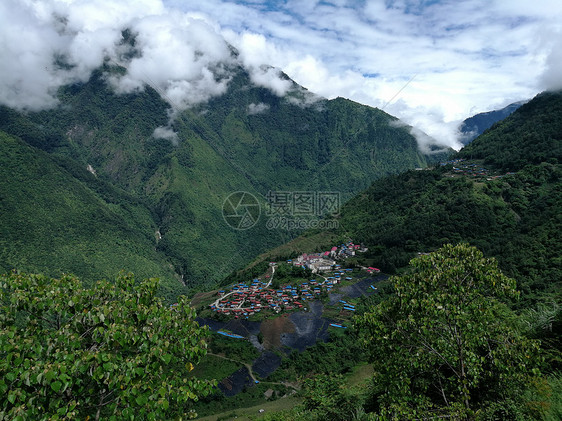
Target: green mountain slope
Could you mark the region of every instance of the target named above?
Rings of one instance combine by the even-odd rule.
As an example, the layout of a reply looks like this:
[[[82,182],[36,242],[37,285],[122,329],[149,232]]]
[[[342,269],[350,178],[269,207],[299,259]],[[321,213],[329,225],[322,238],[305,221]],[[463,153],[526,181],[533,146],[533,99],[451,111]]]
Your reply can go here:
[[[342,209],[338,232],[320,232],[295,241],[291,245],[275,250],[271,254],[283,254],[283,250],[306,250],[306,244],[314,243],[314,238],[324,245],[347,236],[366,244],[370,249],[362,261],[391,273],[405,266],[418,252],[429,252],[447,243],[467,242],[478,247],[487,255],[497,257],[501,267],[508,275],[517,279],[527,298],[549,291],[559,290],[562,277],[562,129],[562,92],[541,94],[465,148],[449,164],[425,171],[410,171],[375,181],[369,188],[347,203]]]
[[[141,277],[159,276],[167,280],[164,293],[168,295],[170,288],[175,288],[174,274],[164,255],[156,251],[155,229],[150,210],[137,199],[97,179],[84,168],[76,167],[72,161],[55,160],[47,154],[32,147],[20,140],[0,132],[0,224],[2,231],[0,238],[0,271],[5,272],[12,269],[24,268],[29,271],[59,274],[71,272],[83,274],[88,279],[102,278],[114,276],[116,271],[135,268]]]
[[[57,109],[29,115],[23,115],[6,109],[2,109],[2,122],[5,129],[19,135],[29,144],[42,148],[52,156],[72,163],[77,167],[86,168],[89,164],[107,185],[126,190],[136,200],[142,201],[150,209],[149,230],[145,224],[144,234],[154,239],[157,231],[161,237],[158,242],[150,245],[151,249],[157,248],[160,254],[165,257],[163,264],[172,265],[175,274],[171,279],[177,280],[178,291],[194,279],[199,283],[212,283],[224,276],[251,256],[256,245],[249,233],[233,230],[223,222],[222,204],[228,193],[243,190],[259,196],[248,182],[237,174],[229,163],[218,154],[187,125],[180,122],[178,132],[183,140],[176,145],[165,139],[153,139],[152,133],[156,127],[167,124],[167,106],[153,90],[134,95],[116,96],[105,84],[100,72],[87,84],[69,87],[60,94],[64,105]],[[97,279],[106,273],[85,270],[76,264],[67,269],[86,279]],[[143,269],[134,264],[124,265],[114,264],[114,273],[124,267],[136,273]],[[31,258],[41,249],[19,248],[19,255]],[[130,252],[143,252],[147,245],[135,243]],[[277,243],[268,243],[269,237],[262,235],[263,241],[256,246],[271,247]],[[29,271],[37,270],[21,261],[18,267]],[[11,180],[9,173],[6,179],[15,189],[19,181]],[[15,226],[6,224],[4,229],[15,232]],[[50,200],[50,190],[43,191],[46,200]],[[116,207],[123,206],[122,200],[116,199]],[[59,210],[61,220],[65,219],[64,213]],[[89,242],[88,237],[83,237],[80,241]],[[30,176],[29,183],[35,183]]]
[[[346,197],[368,186],[373,179],[389,174],[397,173],[405,168],[424,167],[433,159],[420,153],[414,140],[407,127],[397,127],[398,120],[380,110],[364,106],[342,98],[327,100],[317,97],[296,85],[288,97],[281,98],[264,88],[255,87],[248,89],[252,85],[246,72],[239,72],[229,85],[229,94],[217,97],[194,110],[204,114],[205,123],[218,135],[216,141],[220,152],[224,157],[237,164],[237,169],[255,184],[260,191],[275,189],[335,189]]]
[[[494,129],[477,139],[458,154],[458,158],[474,158],[476,164],[490,170],[484,177],[452,170],[470,164],[470,160],[425,172],[408,173],[376,183],[362,195],[346,206],[342,212],[342,224],[360,239],[373,245],[372,256],[376,262],[387,269],[403,266],[413,253],[428,251],[448,242],[467,241],[483,250],[487,254],[497,257],[503,269],[518,280],[526,293],[560,287],[562,276],[562,160],[562,93],[545,93],[522,107]],[[516,173],[494,179],[493,174],[502,175],[507,171]]]
[[[483,159],[485,164],[500,168],[507,171],[516,171],[530,164],[539,164],[543,162],[560,163],[562,159],[562,102],[560,98],[560,92],[554,93],[546,92],[537,96],[530,102],[522,106],[509,118],[503,121],[491,130],[485,133],[460,151],[459,156],[463,158]]]
[[[468,118],[463,121],[459,127],[459,131],[461,135],[460,139],[461,143],[465,145],[469,143],[477,137],[482,134],[495,123],[504,119],[511,114],[527,101],[520,101],[511,104],[501,109],[480,113]]]
[[[177,278],[186,286],[212,285],[259,253],[293,238],[299,231],[267,228],[265,217],[249,230],[235,230],[223,220],[223,205],[229,194],[240,191],[249,193],[258,200],[263,214],[267,193],[271,190],[319,192],[334,192],[344,201],[379,177],[409,168],[424,166],[434,158],[420,154],[415,140],[406,127],[399,127],[395,119],[381,111],[341,99],[330,101],[314,98],[297,84],[288,96],[281,98],[264,89],[251,84],[248,74],[239,69],[226,94],[198,107],[178,114],[170,126],[177,135],[171,139],[153,138],[154,129],[169,124],[169,105],[151,88],[135,94],[116,95],[106,83],[106,74],[124,70],[107,66],[93,74],[89,82],[65,87],[59,92],[60,106],[52,110],[24,114],[0,107],[0,129],[43,151],[56,160],[61,160],[82,169],[90,167],[103,182],[127,193],[146,207],[146,214],[138,225],[146,238],[158,237],[157,244],[146,244],[125,236],[125,240],[135,244],[130,250],[140,254],[155,253],[165,256],[165,265],[171,264]],[[24,247],[12,252],[12,266],[27,270],[35,270],[24,263],[41,251]],[[51,267],[45,261],[44,270],[71,270],[84,279],[96,278],[100,275],[79,265]],[[16,190],[19,182],[35,183],[32,177],[20,180],[10,179],[8,174],[7,182]],[[13,237],[18,231],[12,223],[1,226]],[[43,189],[44,201],[51,201],[49,189]],[[113,204],[120,210],[125,204],[118,197]],[[130,264],[125,269],[138,272],[134,264]],[[56,230],[60,223],[52,221]],[[93,260],[95,255],[85,252]]]

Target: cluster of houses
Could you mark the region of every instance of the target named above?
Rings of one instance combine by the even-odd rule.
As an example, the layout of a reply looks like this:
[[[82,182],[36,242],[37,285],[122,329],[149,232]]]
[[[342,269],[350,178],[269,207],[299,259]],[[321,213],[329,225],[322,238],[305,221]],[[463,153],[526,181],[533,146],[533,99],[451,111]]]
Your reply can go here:
[[[467,176],[478,177],[484,177],[488,180],[498,179],[503,177],[506,175],[511,175],[515,173],[509,172],[504,175],[491,175],[489,170],[485,168],[481,167],[474,163],[469,163],[462,159],[456,159],[440,163],[441,166],[449,165],[453,165],[453,173]]]
[[[242,283],[232,286],[230,290],[222,290],[218,292],[218,299],[209,306],[212,310],[220,314],[230,315],[236,318],[246,318],[263,311],[271,311],[275,313],[286,311],[303,309],[306,301],[310,301],[319,297],[322,292],[330,292],[337,283],[343,278],[351,281],[352,276],[344,276],[353,269],[345,269],[335,272],[332,276],[327,278],[323,281],[311,280],[296,286],[287,285],[277,290],[268,287],[268,285],[255,278],[250,285]]]
[[[209,305],[212,311],[237,318],[247,318],[263,311],[279,312],[303,309],[306,302],[316,299],[324,292],[330,292],[342,279],[349,280],[353,279],[350,275],[353,269],[343,269],[338,261],[354,256],[358,253],[368,251],[364,246],[348,241],[327,251],[310,254],[303,254],[294,259],[287,260],[287,264],[311,269],[313,273],[334,272],[320,276],[325,279],[321,281],[313,279],[295,286],[287,285],[277,290],[270,288],[271,280],[267,283],[262,282],[258,279],[254,279],[250,284],[242,283],[231,286],[228,290],[219,290],[217,299]],[[371,274],[381,272],[376,267],[362,268]],[[276,262],[271,262],[270,266],[277,266]],[[354,311],[348,306],[345,311]]]
[[[331,250],[312,254],[303,254],[292,260],[288,260],[287,263],[311,269],[313,273],[325,272],[340,268],[336,263],[337,260],[344,259],[355,256],[357,252],[364,252],[368,250],[361,245],[349,241],[349,242],[331,248]]]

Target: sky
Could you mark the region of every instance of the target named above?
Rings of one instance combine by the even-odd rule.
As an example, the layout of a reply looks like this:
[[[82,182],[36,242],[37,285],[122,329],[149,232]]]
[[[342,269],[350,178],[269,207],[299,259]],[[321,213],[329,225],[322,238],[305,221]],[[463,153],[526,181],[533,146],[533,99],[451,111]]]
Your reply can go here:
[[[306,0],[41,0],[3,0],[0,4],[0,103],[20,109],[35,110],[56,106],[56,90],[63,84],[87,80],[92,71],[108,60],[126,66],[127,74],[121,77],[108,77],[108,81],[118,93],[142,90],[147,83],[154,86],[178,111],[226,92],[235,65],[242,65],[250,72],[253,82],[283,96],[291,86],[278,75],[280,70],[312,92],[330,99],[339,96],[382,109],[416,128],[414,133],[424,147],[428,141],[424,131],[438,144],[459,148],[457,127],[462,120],[479,112],[500,108],[513,102],[531,98],[541,91],[562,89],[562,3],[558,0],[339,0],[326,1]],[[134,51],[121,39],[124,28],[136,35]],[[249,112],[268,112],[262,104],[256,104]],[[161,127],[158,136],[171,138],[174,134]],[[233,56],[231,46],[240,54]]]

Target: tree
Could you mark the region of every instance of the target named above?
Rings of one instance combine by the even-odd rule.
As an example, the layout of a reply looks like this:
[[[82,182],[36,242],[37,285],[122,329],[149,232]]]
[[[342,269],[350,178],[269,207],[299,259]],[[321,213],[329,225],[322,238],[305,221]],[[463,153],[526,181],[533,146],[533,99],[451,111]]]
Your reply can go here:
[[[90,289],[83,289],[79,280],[69,275],[55,280],[42,275],[14,274],[0,276],[0,405],[0,420],[49,419],[160,419],[189,418],[196,415],[190,408],[191,402],[211,392],[214,383],[190,377],[190,372],[205,354],[207,331],[194,321],[194,313],[183,296],[174,307],[166,305],[155,296],[158,286],[158,279],[148,279],[137,284],[132,275],[120,276],[114,284],[103,280]]]
[[[443,415],[459,419],[488,416],[490,411],[512,419],[514,397],[524,388],[525,382],[534,371],[538,342],[524,338],[515,327],[513,315],[501,299],[516,298],[515,281],[501,274],[494,259],[486,259],[476,248],[461,244],[456,246],[448,245],[431,254],[413,259],[410,263],[413,270],[405,276],[392,278],[395,290],[395,295],[371,309],[357,320],[357,324],[362,333],[363,343],[368,347],[375,370],[374,381],[374,406],[383,416],[402,418]]]
[[[303,399],[301,406],[304,411],[309,415],[307,419],[330,420],[348,420],[352,418],[356,411],[361,405],[359,394],[346,386],[343,376],[339,375],[330,376],[325,374],[320,374],[308,379],[304,382],[302,395]]]

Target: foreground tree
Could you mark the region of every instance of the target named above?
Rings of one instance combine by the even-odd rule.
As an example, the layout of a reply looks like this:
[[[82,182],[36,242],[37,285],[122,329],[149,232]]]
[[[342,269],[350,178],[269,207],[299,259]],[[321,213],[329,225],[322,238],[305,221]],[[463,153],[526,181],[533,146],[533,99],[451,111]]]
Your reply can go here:
[[[114,284],[106,281],[98,282],[92,289],[84,289],[78,279],[70,276],[54,279],[38,275],[13,274],[0,277],[0,420],[87,419],[177,419],[194,417],[195,413],[190,408],[191,402],[210,392],[213,384],[190,377],[190,372],[206,352],[206,331],[193,320],[194,312],[183,297],[172,307],[165,305],[155,296],[159,281],[151,279],[136,283],[132,276],[120,276]]]
[[[304,411],[308,411],[308,420],[324,420],[343,421],[352,419],[356,412],[361,406],[361,401],[359,393],[351,388],[347,387],[344,377],[340,375],[331,376],[323,374],[319,374],[305,381],[301,395],[303,399],[301,406]]]
[[[409,275],[391,278],[395,288],[395,295],[373,308],[358,319],[358,326],[375,368],[373,409],[384,417],[401,419],[439,416],[452,417],[456,419],[496,417],[503,419],[515,419],[519,410],[518,394],[524,389],[526,382],[536,371],[538,342],[527,339],[516,330],[512,314],[502,300],[516,298],[515,281],[501,274],[494,259],[486,259],[477,249],[463,244],[455,246],[448,245],[435,252],[411,261],[412,270]]]

